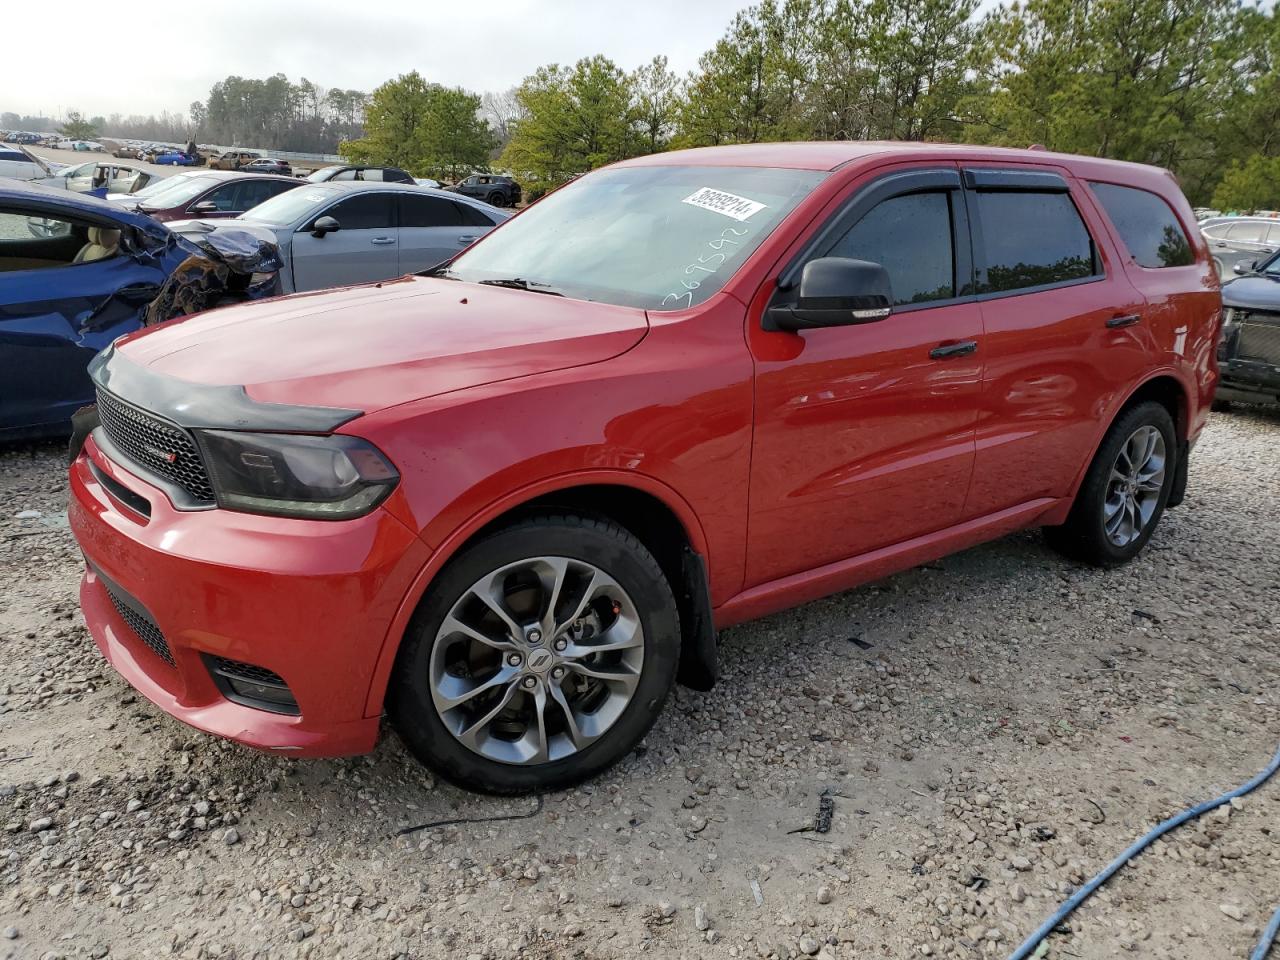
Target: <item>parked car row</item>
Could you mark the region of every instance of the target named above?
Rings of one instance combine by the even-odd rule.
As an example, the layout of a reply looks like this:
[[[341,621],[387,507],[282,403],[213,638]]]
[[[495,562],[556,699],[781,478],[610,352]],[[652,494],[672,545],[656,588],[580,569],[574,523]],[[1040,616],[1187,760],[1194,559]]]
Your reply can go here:
[[[1212,254],[1214,265],[1220,277],[1226,278],[1230,276],[1237,265],[1264,258],[1280,248],[1280,218],[1251,216],[1209,218],[1201,222],[1201,232],[1208,243]]]

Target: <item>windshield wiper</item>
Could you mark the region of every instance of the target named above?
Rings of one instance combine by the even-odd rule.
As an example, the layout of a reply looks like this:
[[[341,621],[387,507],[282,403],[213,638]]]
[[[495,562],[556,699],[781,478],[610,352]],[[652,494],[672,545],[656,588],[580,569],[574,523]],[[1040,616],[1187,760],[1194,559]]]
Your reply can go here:
[[[548,285],[520,278],[503,278],[501,279],[488,279],[477,281],[481,284],[499,286],[523,290],[531,292],[563,297],[564,295],[558,291],[551,289]]]

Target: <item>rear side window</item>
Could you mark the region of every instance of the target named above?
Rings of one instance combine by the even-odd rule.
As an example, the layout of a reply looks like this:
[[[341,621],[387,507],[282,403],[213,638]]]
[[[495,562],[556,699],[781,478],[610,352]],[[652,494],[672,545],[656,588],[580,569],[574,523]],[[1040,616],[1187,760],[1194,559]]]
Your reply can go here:
[[[1141,266],[1149,268],[1175,267],[1193,264],[1194,258],[1188,238],[1167,202],[1157,194],[1141,189],[1094,181],[1090,186],[1104,208],[1131,257]]]
[[[1087,278],[1095,274],[1095,260],[1092,240],[1068,193],[1061,192],[1009,191],[979,191],[974,195],[981,220],[982,242],[976,250],[984,276],[978,287],[983,294],[1043,286]]]
[[[955,294],[955,271],[950,202],[948,192],[938,191],[893,197],[876,205],[837,242],[827,255],[875,262],[884,267],[889,275],[895,304],[908,304],[953,298]]]
[[[494,221],[483,213],[467,204],[459,203],[454,205],[458,208],[464,224],[468,226],[490,227],[494,225]]]
[[[463,219],[457,205],[446,199],[432,196],[404,194],[399,196],[400,210],[400,226],[406,228],[419,227],[454,227],[463,225]]]

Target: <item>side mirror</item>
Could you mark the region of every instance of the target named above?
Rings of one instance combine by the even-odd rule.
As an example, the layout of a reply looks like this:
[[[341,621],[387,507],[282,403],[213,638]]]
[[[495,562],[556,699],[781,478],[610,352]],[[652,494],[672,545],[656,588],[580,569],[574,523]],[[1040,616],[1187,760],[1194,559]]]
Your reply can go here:
[[[795,331],[814,328],[861,324],[883,320],[891,314],[893,301],[890,278],[882,265],[873,262],[835,257],[828,257],[811,261],[803,268],[796,303],[773,306],[765,314],[764,329]]]
[[[321,238],[328,233],[334,232],[340,230],[340,225],[336,218],[329,216],[322,216],[313,222],[311,231],[312,235],[318,238]]]
[[[217,212],[218,208],[215,202],[206,200],[198,203],[191,207],[192,212],[203,213],[208,213]]]
[[[1245,262],[1241,260],[1234,264],[1233,271],[1236,275],[1244,275],[1256,272],[1257,266],[1257,260]]]

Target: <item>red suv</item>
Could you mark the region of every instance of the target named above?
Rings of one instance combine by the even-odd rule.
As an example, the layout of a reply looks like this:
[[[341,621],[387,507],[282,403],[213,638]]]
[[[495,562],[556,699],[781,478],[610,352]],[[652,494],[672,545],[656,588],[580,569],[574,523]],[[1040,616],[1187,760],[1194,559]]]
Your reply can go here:
[[[600,169],[552,194],[427,276],[224,308],[121,339],[93,362],[100,421],[71,466],[71,522],[87,561],[81,605],[100,650],[145,696],[192,726],[260,748],[310,757],[371,750],[384,711],[414,753],[452,781],[506,793],[562,786],[598,772],[627,753],[649,729],[675,680],[704,689],[716,678],[716,631],[1034,525],[1068,556],[1107,567],[1134,558],[1186,486],[1189,452],[1206,418],[1217,380],[1218,282],[1189,206],[1165,170],[1045,152],[934,145],[829,143],[740,146],[660,154]]]

